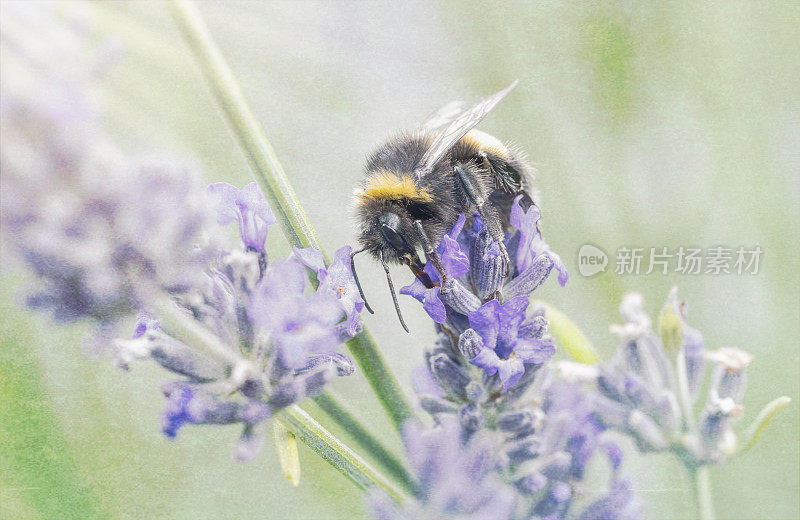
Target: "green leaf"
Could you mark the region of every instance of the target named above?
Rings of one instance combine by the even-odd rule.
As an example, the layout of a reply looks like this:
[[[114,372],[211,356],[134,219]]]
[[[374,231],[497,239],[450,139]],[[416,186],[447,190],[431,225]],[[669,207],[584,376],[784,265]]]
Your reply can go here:
[[[549,322],[549,331],[554,337],[558,343],[564,347],[572,358],[579,363],[588,364],[595,364],[599,362],[600,358],[592,344],[572,321],[568,316],[550,304],[538,299],[535,303],[544,306],[546,310],[546,316]]]
[[[273,435],[279,462],[285,476],[295,487],[299,485],[301,472],[300,463],[296,439],[294,435],[282,425],[281,421],[273,421]]]
[[[791,398],[787,396],[782,396],[767,404],[761,411],[751,426],[747,428],[743,435],[741,453],[748,451],[756,442],[762,433],[770,423],[774,416],[784,408],[791,402]]]

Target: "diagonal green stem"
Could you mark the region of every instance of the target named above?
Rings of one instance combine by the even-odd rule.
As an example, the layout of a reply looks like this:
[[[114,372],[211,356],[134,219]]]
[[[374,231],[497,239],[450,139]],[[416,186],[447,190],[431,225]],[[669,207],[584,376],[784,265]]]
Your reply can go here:
[[[377,486],[383,489],[399,502],[406,500],[406,495],[401,491],[395,488],[386,478],[371,467],[351,449],[326,430],[302,409],[294,405],[280,412],[276,419],[280,421],[303,442],[357,485],[364,489]]]
[[[249,108],[239,85],[215,43],[194,3],[188,0],[171,0],[169,4],[186,41],[210,85],[251,166],[255,178],[268,198],[285,234],[292,245],[299,247],[311,247],[322,251],[317,236],[297,198],[275,153],[252,112]],[[398,430],[413,413],[396,380],[387,368],[373,339],[366,329],[347,343],[348,348],[389,416]]]
[[[367,430],[349,410],[342,405],[340,401],[328,392],[324,392],[313,398],[314,402],[330,417],[342,427],[365,452],[371,454],[374,461],[388,474],[396,479],[406,491],[414,493],[415,483],[400,460],[390,451],[371,433]]]

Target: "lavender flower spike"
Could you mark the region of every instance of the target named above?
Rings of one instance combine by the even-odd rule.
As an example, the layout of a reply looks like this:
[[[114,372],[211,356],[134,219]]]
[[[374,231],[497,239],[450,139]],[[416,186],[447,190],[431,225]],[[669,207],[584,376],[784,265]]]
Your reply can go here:
[[[241,239],[246,248],[259,252],[263,251],[268,231],[268,227],[278,222],[256,182],[252,182],[240,189],[230,184],[223,182],[210,184],[208,191],[215,202],[218,224],[226,225],[232,222],[237,222]]]

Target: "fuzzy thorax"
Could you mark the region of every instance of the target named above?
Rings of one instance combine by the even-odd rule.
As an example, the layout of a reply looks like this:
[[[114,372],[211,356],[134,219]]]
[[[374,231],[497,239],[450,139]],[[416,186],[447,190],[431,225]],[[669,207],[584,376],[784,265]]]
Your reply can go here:
[[[376,199],[399,200],[406,199],[418,202],[431,202],[432,198],[431,194],[427,188],[418,186],[409,174],[404,174],[383,170],[370,174],[366,181],[364,188],[360,189],[355,192],[356,197],[361,200],[370,199]]]

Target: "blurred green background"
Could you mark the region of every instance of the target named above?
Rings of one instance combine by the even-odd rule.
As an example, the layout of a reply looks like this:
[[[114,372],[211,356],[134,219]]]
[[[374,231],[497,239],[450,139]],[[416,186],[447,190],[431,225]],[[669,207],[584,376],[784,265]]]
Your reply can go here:
[[[763,404],[783,393],[795,399],[748,454],[712,471],[715,501],[720,519],[798,518],[798,371],[800,360],[800,2],[546,2],[494,5],[484,2],[286,2],[202,2],[200,8],[265,129],[328,251],[355,240],[349,201],[366,153],[397,129],[413,127],[433,110],[453,99],[475,100],[520,79],[519,86],[480,127],[521,146],[538,168],[546,238],[571,269],[572,278],[564,290],[551,280],[537,293],[571,315],[607,359],[617,345],[607,326],[619,320],[616,308],[625,291],[639,290],[655,316],[672,284],[689,303],[689,322],[704,333],[708,347],[737,346],[754,354],[741,426],[748,425]],[[303,479],[296,490],[282,477],[270,445],[248,465],[229,460],[238,428],[187,428],[171,443],[159,432],[160,384],[170,376],[151,365],[139,364],[128,374],[81,354],[79,326],[66,331],[20,309],[17,276],[6,273],[1,291],[0,378],[1,518],[262,518],[332,519],[365,517],[361,492],[303,447]],[[127,149],[138,151],[170,150],[197,158],[209,181],[250,182],[250,171],[162,2],[143,2],[92,2],[97,30],[121,38],[127,51],[104,85],[110,129]],[[614,275],[614,253],[618,247],[755,247],[765,250],[758,275]],[[435,335],[421,307],[406,296],[400,301],[413,334],[404,334],[396,321],[381,269],[363,259],[360,268],[375,314],[364,319],[411,397],[409,374]],[[695,515],[685,473],[671,457],[633,457],[625,463],[647,505],[646,518],[686,518]],[[357,375],[333,387],[394,448],[400,443],[362,378]],[[587,280],[577,272],[577,250],[589,242],[611,254],[611,271]],[[289,252],[279,231],[269,238],[271,255]]]

